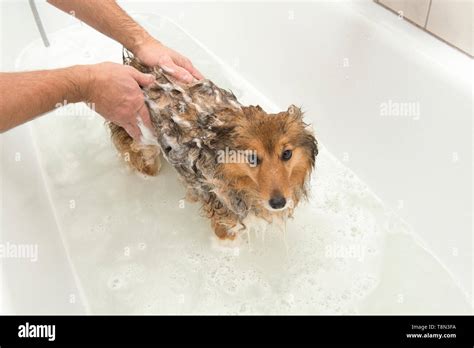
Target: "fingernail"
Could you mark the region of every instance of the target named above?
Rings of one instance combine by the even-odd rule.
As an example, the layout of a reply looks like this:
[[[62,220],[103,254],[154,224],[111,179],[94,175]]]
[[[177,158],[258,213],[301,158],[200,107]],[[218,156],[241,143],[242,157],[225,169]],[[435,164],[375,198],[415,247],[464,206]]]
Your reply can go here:
[[[167,73],[172,74],[174,73],[174,69],[168,67],[163,65],[163,66],[160,67],[164,70],[162,71],[165,71]]]
[[[183,80],[188,83],[192,82],[193,81],[193,77],[191,75],[188,75],[184,76]]]

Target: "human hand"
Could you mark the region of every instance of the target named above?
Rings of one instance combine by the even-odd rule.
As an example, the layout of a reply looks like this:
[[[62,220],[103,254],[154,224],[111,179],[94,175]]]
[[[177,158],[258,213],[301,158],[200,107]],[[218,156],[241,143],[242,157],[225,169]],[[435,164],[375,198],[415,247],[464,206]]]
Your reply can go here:
[[[151,67],[158,65],[166,72],[184,83],[189,83],[196,79],[200,80],[204,78],[202,74],[194,67],[190,60],[170,48],[167,47],[158,41],[152,38],[148,38],[139,45],[136,49],[132,51],[137,58],[144,64]]]
[[[150,119],[149,113],[144,101],[144,95],[139,86],[146,87],[155,81],[154,75],[142,73],[132,67],[114,63],[107,62],[86,66],[88,73],[88,82],[82,92],[84,99],[95,107],[95,111],[101,115],[106,119],[124,128],[131,137],[140,142],[142,134],[140,127],[142,124],[153,132],[154,132]]]

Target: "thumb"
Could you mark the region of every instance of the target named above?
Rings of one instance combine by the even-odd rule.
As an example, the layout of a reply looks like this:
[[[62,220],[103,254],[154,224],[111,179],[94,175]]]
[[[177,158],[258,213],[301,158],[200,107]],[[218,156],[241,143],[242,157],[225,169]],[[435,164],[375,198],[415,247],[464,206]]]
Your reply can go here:
[[[139,85],[143,87],[146,87],[153,83],[155,81],[155,77],[151,74],[147,74],[140,72],[137,70],[133,68],[132,75],[132,76]]]
[[[141,132],[139,128],[135,125],[129,124],[125,125],[123,127],[129,135],[131,137],[135,140],[138,141],[140,141],[141,136]]]

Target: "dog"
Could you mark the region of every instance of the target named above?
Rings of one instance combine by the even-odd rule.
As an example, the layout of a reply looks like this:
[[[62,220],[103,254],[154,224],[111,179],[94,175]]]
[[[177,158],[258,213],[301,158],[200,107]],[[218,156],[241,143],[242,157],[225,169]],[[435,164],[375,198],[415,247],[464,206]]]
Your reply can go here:
[[[158,67],[150,68],[141,64],[139,60],[128,54],[124,59],[124,64],[132,66],[142,72],[154,74],[156,82],[143,90],[145,99],[156,134],[152,141],[135,142],[123,128],[109,122],[112,141],[120,154],[132,168],[146,175],[156,176],[161,168],[160,152],[176,170],[187,189],[187,200],[201,203],[203,213],[210,219],[213,230],[220,239],[233,239],[241,232],[249,229],[248,223],[255,217],[271,223],[276,219],[285,219],[292,216],[294,209],[302,199],[307,197],[308,185],[318,152],[318,141],[304,122],[302,110],[292,104],[286,111],[275,114],[268,114],[259,106],[242,106],[232,92],[219,88],[211,81],[206,79],[183,85]]]

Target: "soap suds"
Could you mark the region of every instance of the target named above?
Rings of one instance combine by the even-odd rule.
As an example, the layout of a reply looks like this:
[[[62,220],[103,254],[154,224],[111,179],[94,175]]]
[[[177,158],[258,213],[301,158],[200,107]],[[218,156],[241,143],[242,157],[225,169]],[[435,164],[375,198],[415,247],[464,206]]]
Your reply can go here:
[[[141,133],[140,141],[141,145],[154,145],[158,146],[158,143],[155,137],[150,129],[144,125],[142,118],[138,115],[136,119],[137,121],[137,125],[140,129]]]
[[[128,171],[117,158],[101,118],[62,117],[52,114],[33,121],[34,133],[43,161],[42,165],[69,253],[93,313],[139,314],[144,313],[172,314],[339,314],[403,312],[410,313],[428,312],[430,303],[442,304],[436,298],[448,298],[457,301],[453,311],[462,312],[465,307],[456,288],[430,255],[424,253],[410,237],[409,228],[385,208],[364,183],[322,147],[313,179],[310,200],[296,209],[294,219],[288,221],[284,240],[275,225],[258,235],[255,229],[242,236],[237,246],[215,251],[210,240],[213,234],[208,220],[200,216],[198,205],[184,201],[185,192],[172,168],[166,162],[159,176],[143,180]],[[111,60],[112,52],[117,52],[116,62],[120,61],[121,47],[86,27],[75,26],[56,34],[51,34],[53,45],[46,50],[39,41],[23,54],[23,69],[54,68],[51,64],[58,61],[64,66],[82,63],[77,61],[86,47],[99,61]],[[159,32],[164,41],[173,41],[177,50],[185,49],[198,59],[219,84],[241,92],[240,100],[244,103],[259,98],[245,93],[252,88],[231,74],[185,35],[170,23]],[[345,251],[355,247],[363,252],[362,258]],[[396,302],[398,293],[404,293],[405,303]],[[72,199],[76,201],[74,210],[64,204]],[[145,128],[141,129],[145,142],[150,135]],[[411,298],[420,299],[429,298],[428,302],[410,302]],[[148,28],[153,25],[144,20],[143,24]],[[400,261],[400,254],[409,255]]]

